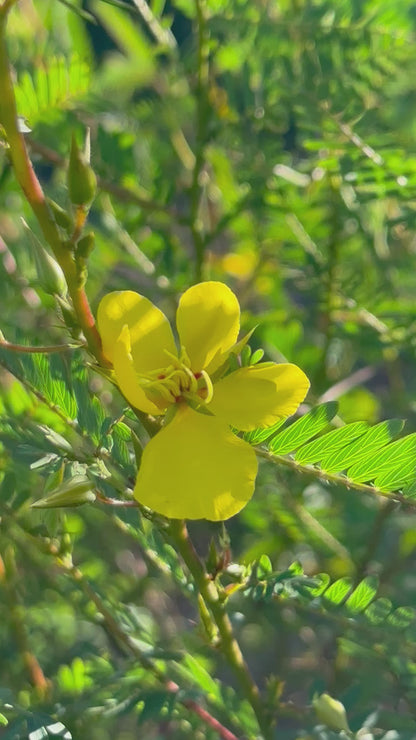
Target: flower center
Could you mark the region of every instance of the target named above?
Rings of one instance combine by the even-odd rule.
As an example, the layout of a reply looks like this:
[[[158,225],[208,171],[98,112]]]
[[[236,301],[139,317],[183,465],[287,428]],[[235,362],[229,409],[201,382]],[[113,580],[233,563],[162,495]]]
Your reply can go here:
[[[182,346],[179,358],[165,350],[168,359],[171,363],[166,367],[151,371],[139,377],[139,383],[148,398],[159,408],[164,408],[168,405],[182,401],[187,401],[192,404],[207,404],[212,400],[213,394],[212,382],[205,370],[195,373],[191,369],[189,357]]]

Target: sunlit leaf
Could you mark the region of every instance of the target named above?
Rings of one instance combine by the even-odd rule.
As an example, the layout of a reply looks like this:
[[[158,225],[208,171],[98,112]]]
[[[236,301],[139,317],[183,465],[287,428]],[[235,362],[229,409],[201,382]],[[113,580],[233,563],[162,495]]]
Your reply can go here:
[[[309,439],[326,427],[336,414],[337,406],[336,402],[329,402],[313,409],[274,437],[269,443],[270,450],[275,454],[285,454],[294,450],[302,444],[305,440]]]

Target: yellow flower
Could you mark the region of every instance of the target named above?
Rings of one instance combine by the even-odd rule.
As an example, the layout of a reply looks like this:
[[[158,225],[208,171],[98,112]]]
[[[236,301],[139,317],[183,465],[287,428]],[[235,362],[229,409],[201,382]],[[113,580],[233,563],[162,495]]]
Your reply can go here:
[[[178,352],[170,325],[164,314],[146,298],[132,291],[113,292],[103,297],[98,309],[98,326],[102,339],[104,353],[113,365],[115,377],[122,392],[132,406],[151,415],[167,414],[165,425],[145,447],[134,493],[139,502],[168,517],[194,519],[224,520],[236,514],[252,498],[257,470],[257,458],[251,446],[232,432],[229,425],[243,431],[267,426],[294,413],[308,391],[310,381],[296,365],[288,364],[262,363],[229,371],[228,360],[242,348],[237,342],[240,325],[240,308],[237,298],[226,285],[218,282],[204,282],[190,288],[181,297],[177,312],[176,323],[180,348]]]

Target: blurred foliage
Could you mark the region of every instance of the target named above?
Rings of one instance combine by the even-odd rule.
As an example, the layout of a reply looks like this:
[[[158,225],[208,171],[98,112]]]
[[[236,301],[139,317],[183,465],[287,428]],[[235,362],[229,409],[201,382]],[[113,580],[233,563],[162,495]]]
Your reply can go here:
[[[256,328],[250,342],[254,354],[262,346],[267,360],[296,362],[312,379],[312,389],[299,419],[264,434],[250,433],[262,459],[255,497],[239,516],[223,525],[197,521],[189,528],[197,551],[228,598],[227,611],[252,673],[278,722],[274,735],[281,740],[345,738],[347,731],[323,725],[312,706],[314,696],[325,693],[342,701],[356,739],[407,740],[416,737],[416,636],[414,499],[416,410],[415,191],[416,180],[415,5],[409,0],[250,0],[23,0],[10,12],[7,40],[15,80],[18,111],[34,166],[47,195],[72,219],[65,174],[73,136],[81,143],[90,129],[92,163],[99,187],[87,220],[96,244],[88,258],[87,292],[94,311],[106,291],[130,288],[148,296],[172,318],[181,291],[200,278],[226,281],[236,293],[243,308],[242,332]],[[136,508],[110,506],[109,499],[130,500],[137,460],[149,436],[142,421],[126,408],[119,393],[95,368],[79,343],[65,299],[54,297],[36,258],[41,232],[15,179],[0,130],[0,241],[1,331],[10,343],[37,345],[71,344],[69,351],[53,354],[20,354],[0,348],[0,737],[5,740],[173,738],[225,738],[197,709],[202,707],[239,738],[258,738],[257,721],[207,627],[194,582],[160,522],[142,516]],[[96,501],[78,509],[34,509],[29,506],[75,481],[81,497],[92,492],[86,478],[94,487]]]

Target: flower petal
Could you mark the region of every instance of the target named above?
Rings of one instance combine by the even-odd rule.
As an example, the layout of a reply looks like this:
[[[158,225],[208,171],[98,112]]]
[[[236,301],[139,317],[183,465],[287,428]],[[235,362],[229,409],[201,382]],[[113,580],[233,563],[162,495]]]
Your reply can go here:
[[[240,324],[240,309],[238,301],[233,292],[223,283],[211,281],[197,284],[186,291],[182,296],[179,303],[177,314],[177,327],[181,344],[185,348],[190,360],[193,372],[199,372],[204,368],[210,373],[215,371],[225,360],[228,352],[235,343],[238,335]]]
[[[104,296],[99,305],[97,316],[98,329],[102,339],[104,353],[109,360],[114,363],[116,342],[124,325],[128,326],[130,335],[131,349],[135,369],[141,373],[165,367],[170,363],[165,350],[177,356],[177,350],[170,325],[165,315],[146,298],[133,291],[115,291]]]
[[[204,519],[215,521],[228,519],[242,509],[252,496],[257,472],[257,460],[253,449],[244,441],[233,434],[225,424],[215,417],[198,413],[185,406],[179,409],[173,420],[156,435],[145,447],[134,493],[136,500],[163,515],[171,518]]]
[[[160,409],[148,399],[143,390],[139,384],[138,377],[133,359],[130,350],[130,339],[128,326],[125,324],[113,348],[114,352],[113,361],[114,371],[117,382],[121,391],[129,403],[136,408],[144,412],[156,415],[164,413],[165,409]]]
[[[214,384],[214,393],[213,398],[208,407],[216,416],[243,431],[249,431],[258,427],[269,427],[279,419],[287,417],[294,413],[305,397],[310,385],[309,380],[300,368],[292,364],[261,363],[256,365],[239,369]]]

